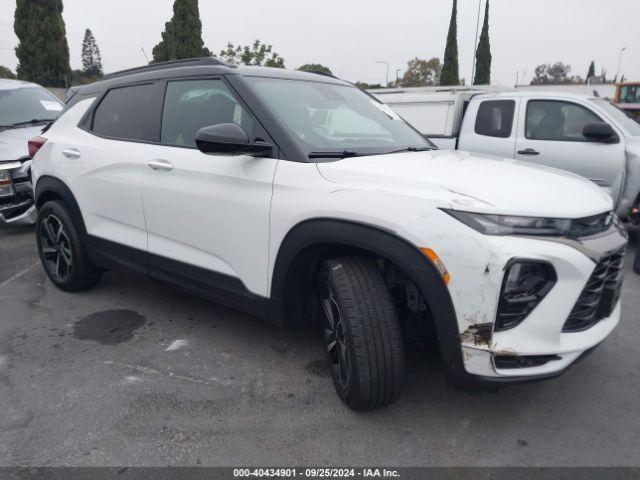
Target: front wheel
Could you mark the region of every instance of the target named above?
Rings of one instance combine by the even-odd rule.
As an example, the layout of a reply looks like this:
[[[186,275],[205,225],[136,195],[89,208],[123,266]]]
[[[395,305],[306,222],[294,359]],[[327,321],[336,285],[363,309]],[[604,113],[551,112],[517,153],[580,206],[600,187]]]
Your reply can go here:
[[[374,261],[363,256],[333,258],[324,263],[319,276],[319,299],[323,312],[323,327],[326,349],[334,385],[339,397],[353,410],[366,410],[390,404],[398,398],[401,392],[404,374],[404,356],[401,331],[392,298]]]

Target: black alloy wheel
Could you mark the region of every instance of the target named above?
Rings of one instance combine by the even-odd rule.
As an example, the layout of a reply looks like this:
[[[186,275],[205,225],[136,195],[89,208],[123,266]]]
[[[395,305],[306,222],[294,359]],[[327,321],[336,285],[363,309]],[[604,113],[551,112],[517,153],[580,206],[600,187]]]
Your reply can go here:
[[[68,237],[63,223],[55,214],[49,214],[42,220],[39,232],[39,239],[44,265],[48,273],[56,280],[61,283],[65,282],[73,272],[73,256],[70,238]]]

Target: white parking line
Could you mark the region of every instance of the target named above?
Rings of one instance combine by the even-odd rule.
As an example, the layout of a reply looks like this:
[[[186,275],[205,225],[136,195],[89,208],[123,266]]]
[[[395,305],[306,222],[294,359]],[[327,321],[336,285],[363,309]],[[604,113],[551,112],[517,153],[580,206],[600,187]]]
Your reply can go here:
[[[164,350],[167,351],[174,351],[179,349],[179,348],[187,346],[188,344],[187,340],[178,339],[171,343],[169,347]]]
[[[14,281],[18,279],[40,264],[40,261],[37,261],[37,262],[18,273],[14,275],[0,284],[0,289],[8,285]]]

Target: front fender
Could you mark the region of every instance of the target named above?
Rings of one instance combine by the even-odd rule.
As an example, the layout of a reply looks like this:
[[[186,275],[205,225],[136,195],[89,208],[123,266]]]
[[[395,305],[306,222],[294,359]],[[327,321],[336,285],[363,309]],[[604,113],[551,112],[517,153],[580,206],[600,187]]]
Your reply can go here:
[[[450,370],[464,369],[462,362],[457,319],[450,294],[438,271],[419,249],[393,233],[376,227],[355,222],[328,218],[320,218],[301,222],[292,228],[281,243],[275,262],[271,287],[272,317],[275,321],[284,323],[284,300],[287,277],[298,255],[306,249],[315,245],[328,244],[336,244],[368,251],[391,261],[405,272],[418,287],[429,305],[436,327],[440,343],[449,347],[443,349],[443,357]]]

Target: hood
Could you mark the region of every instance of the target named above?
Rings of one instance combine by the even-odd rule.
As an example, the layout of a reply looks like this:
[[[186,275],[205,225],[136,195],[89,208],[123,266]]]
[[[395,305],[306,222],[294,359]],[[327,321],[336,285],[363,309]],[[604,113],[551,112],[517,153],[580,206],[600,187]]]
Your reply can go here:
[[[0,162],[5,161],[14,161],[28,156],[28,148],[27,144],[28,140],[37,136],[39,136],[44,126],[40,125],[39,126],[15,129],[0,130]]]
[[[351,188],[383,191],[396,195],[408,196],[430,200],[443,207],[472,212],[562,218],[580,218],[605,212],[613,209],[613,203],[610,197],[594,184],[583,178],[567,172],[508,159],[456,151],[428,151],[350,158],[334,162],[317,164],[319,171],[325,179]]]

